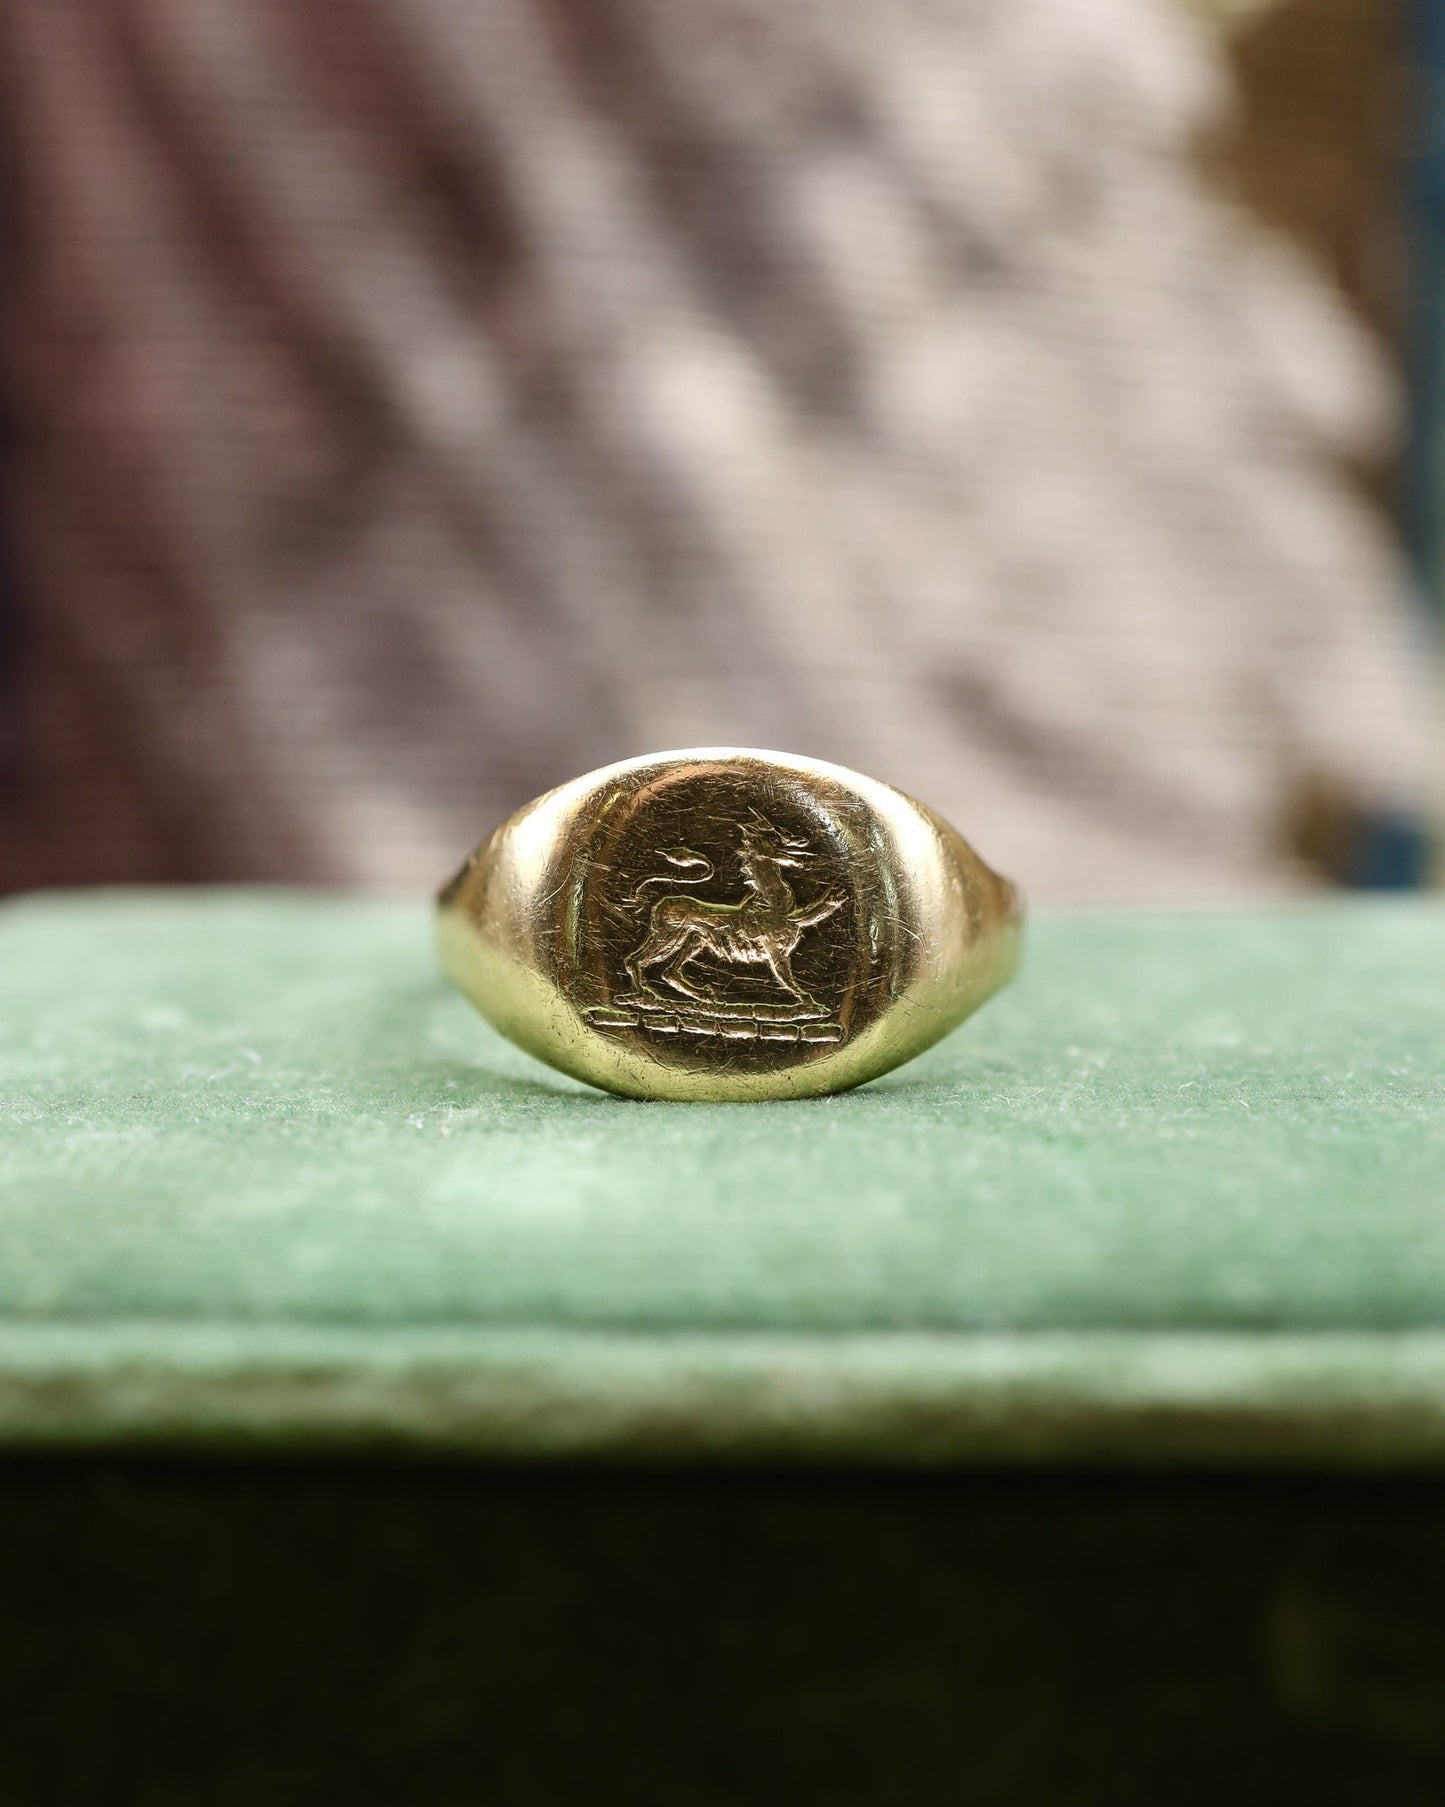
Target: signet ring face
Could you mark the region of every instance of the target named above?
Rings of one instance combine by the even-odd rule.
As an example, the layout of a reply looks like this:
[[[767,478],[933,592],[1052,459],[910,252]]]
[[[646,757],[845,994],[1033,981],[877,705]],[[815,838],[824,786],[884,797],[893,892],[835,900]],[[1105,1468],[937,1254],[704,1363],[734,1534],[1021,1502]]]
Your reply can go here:
[[[445,971],[497,1029],[536,1056],[581,1080],[630,1097],[721,1101],[800,1097],[841,1090],[878,1076],[935,1043],[1011,977],[1020,955],[1022,911],[1018,894],[935,813],[889,786],[821,761],[742,749],[700,749],[632,759],[580,778],[528,804],[478,847],[438,899],[439,950]]]

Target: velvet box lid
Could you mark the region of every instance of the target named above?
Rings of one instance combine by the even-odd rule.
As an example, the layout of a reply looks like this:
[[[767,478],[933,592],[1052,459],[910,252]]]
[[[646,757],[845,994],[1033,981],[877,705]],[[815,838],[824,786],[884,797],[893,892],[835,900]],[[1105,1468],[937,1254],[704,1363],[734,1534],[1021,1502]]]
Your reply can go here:
[[[930,1055],[858,1092],[814,1102],[722,1107],[626,1103],[570,1083],[500,1041],[434,974],[424,909],[317,894],[189,891],[33,897],[0,910],[0,1445],[402,1448],[500,1456],[961,1463],[992,1459],[1430,1466],[1445,1459],[1445,916],[1438,901],[1306,905],[1256,913],[1047,916],[1034,923],[1020,983]]]

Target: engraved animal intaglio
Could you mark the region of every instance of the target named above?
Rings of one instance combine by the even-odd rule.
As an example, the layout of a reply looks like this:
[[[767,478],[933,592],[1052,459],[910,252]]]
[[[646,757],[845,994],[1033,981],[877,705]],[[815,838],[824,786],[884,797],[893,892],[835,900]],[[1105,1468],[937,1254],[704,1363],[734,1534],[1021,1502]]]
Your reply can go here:
[[[718,901],[708,895],[684,894],[675,887],[708,885],[717,876],[713,860],[689,847],[659,850],[658,857],[673,869],[642,879],[632,897],[633,907],[642,906],[649,886],[666,888],[647,908],[647,933],[622,962],[632,988],[588,1014],[596,1027],[615,1030],[642,1024],[653,1033],[713,1034],[733,1039],[840,1042],[846,1032],[827,1007],[802,987],[793,971],[792,956],[805,932],[824,922],[847,903],[846,891],[837,886],[801,904],[787,880],[787,871],[808,867],[815,858],[805,838],[784,835],[754,809],[738,825],[736,863],[742,890],[736,901]],[[748,994],[728,985],[728,979],[752,967],[772,983]],[[703,963],[710,977],[700,980],[695,961]]]
[[[494,1025],[529,1051],[583,1080],[635,1097],[726,1100],[810,1095],[858,1084],[917,1054],[950,1030],[1010,976],[1019,958],[1018,895],[940,818],[902,793],[839,767],[774,753],[706,749],[629,761],[577,779],[524,808],[480,846],[439,897],[440,948],[445,969]]]

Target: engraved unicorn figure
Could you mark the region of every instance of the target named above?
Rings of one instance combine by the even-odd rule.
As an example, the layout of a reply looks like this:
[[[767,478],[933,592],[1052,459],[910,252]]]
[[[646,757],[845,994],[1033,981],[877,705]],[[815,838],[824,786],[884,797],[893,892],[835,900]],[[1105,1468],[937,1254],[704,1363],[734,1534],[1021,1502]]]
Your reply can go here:
[[[830,917],[846,900],[844,892],[833,888],[800,909],[784,876],[784,869],[804,868],[815,858],[805,840],[787,837],[755,811],[740,824],[741,842],[737,863],[746,889],[739,902],[717,902],[676,892],[660,897],[652,906],[648,933],[623,963],[637,991],[647,991],[652,973],[685,998],[708,1006],[720,1001],[692,985],[684,972],[689,963],[705,955],[726,966],[765,966],[783,991],[795,1002],[811,1010],[822,1009],[795,980],[790,959],[804,931]],[[711,860],[684,846],[661,852],[677,872],[643,879],[632,900],[639,904],[647,887],[657,884],[704,884],[716,875]]]

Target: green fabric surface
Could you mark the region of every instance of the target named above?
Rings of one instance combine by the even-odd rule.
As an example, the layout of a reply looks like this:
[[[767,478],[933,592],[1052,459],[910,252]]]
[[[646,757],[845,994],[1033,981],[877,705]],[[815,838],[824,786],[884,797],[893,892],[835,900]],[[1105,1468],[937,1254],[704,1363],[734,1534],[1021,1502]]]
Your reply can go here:
[[[1438,1462],[1445,1458],[1445,915],[1439,901],[1304,906],[1262,913],[1055,916],[1034,922],[1021,981],[934,1052],[860,1091],[832,1099],[756,1106],[639,1105],[587,1091],[500,1041],[433,973],[426,910],[317,894],[91,893],[23,900],[0,909],[0,1439],[399,1443],[508,1453],[783,1454],[946,1460],[983,1456]]]

